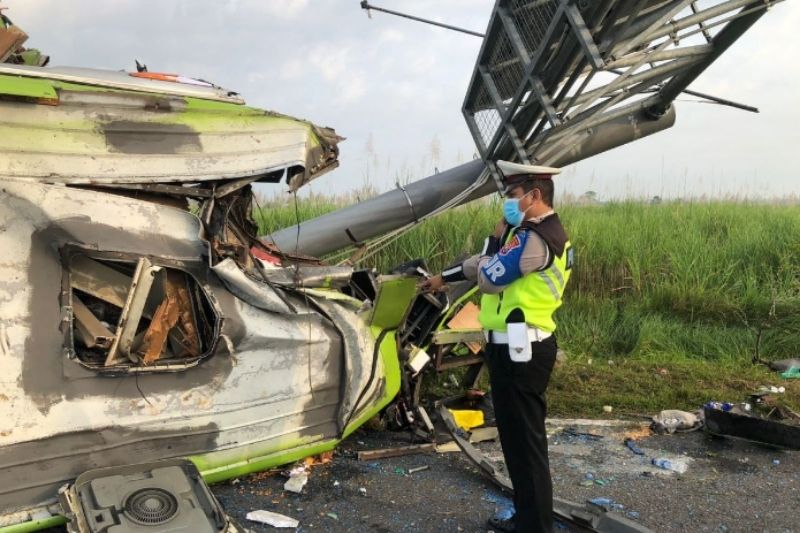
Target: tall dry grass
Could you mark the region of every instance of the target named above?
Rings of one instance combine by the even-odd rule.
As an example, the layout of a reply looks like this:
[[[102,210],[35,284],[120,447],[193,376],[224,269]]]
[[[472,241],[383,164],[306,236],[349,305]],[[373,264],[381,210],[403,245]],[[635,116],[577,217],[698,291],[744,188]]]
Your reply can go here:
[[[565,204],[558,209],[576,249],[577,263],[558,317],[560,343],[571,352],[591,356],[628,357],[651,360],[699,359],[736,363],[758,356],[766,359],[800,356],[800,210],[796,206],[724,201],[672,202],[653,205],[643,202],[617,202],[600,205]],[[432,270],[438,271],[460,254],[475,252],[500,217],[499,203],[489,200],[460,207],[416,227],[372,257],[364,264],[384,271],[401,262],[422,256]],[[299,201],[296,214],[293,203],[277,202],[262,207],[256,217],[264,233],[318,216],[353,201],[318,196]]]

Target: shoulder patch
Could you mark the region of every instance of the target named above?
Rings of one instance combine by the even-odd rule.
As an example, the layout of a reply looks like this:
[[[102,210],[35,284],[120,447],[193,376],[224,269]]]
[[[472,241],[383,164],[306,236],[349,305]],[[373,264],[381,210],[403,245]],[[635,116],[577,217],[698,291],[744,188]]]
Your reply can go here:
[[[504,256],[508,255],[511,252],[521,247],[522,245],[522,239],[520,239],[520,236],[517,232],[510,241],[505,244],[499,251],[499,255]]]

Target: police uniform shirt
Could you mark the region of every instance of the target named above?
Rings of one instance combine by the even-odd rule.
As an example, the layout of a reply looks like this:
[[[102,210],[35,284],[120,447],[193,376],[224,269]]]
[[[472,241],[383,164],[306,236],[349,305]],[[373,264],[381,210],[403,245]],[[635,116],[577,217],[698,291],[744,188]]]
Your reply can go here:
[[[532,231],[517,231],[515,227],[516,235],[493,256],[477,254],[465,260],[461,265],[463,275],[468,281],[477,281],[480,292],[488,294],[495,294],[502,291],[517,279],[530,273],[541,270],[547,267],[550,260],[550,251],[546,243],[539,235]],[[538,224],[546,218],[554,214],[552,210],[539,217],[529,218],[528,221]]]

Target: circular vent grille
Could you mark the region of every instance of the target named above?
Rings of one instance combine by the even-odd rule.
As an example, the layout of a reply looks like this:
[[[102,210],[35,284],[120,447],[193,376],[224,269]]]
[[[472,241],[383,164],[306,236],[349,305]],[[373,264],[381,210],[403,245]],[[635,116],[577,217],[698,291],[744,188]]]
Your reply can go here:
[[[124,511],[127,517],[138,524],[146,526],[154,526],[163,524],[174,518],[178,511],[178,501],[170,492],[157,488],[145,488],[132,493],[126,500],[124,504]]]

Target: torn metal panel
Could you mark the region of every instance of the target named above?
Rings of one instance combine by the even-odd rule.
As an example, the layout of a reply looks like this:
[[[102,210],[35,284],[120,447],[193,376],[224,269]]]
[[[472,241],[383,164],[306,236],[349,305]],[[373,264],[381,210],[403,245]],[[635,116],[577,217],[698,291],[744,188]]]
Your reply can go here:
[[[109,94],[109,89],[89,90],[61,82],[57,77],[32,80],[47,83],[58,99],[41,106],[38,88],[31,98],[0,101],[0,176],[83,185],[157,184],[161,185],[244,179],[275,181],[285,171],[290,188],[295,189],[338,166],[338,142],[342,140],[333,130],[280,114],[223,102],[211,102],[166,94],[129,93]],[[0,95],[19,93],[19,78],[3,75],[0,67]]]
[[[288,313],[292,311],[285,299],[278,294],[276,289],[266,283],[253,280],[241,270],[232,259],[227,258],[212,267],[213,271],[223,282],[230,292],[250,305],[263,310],[278,313]]]
[[[264,275],[269,282],[281,286],[287,286],[303,288],[314,288],[339,289],[348,285],[352,277],[353,268],[345,266],[316,266],[312,267],[299,265],[295,266],[277,268],[271,267],[262,268]]]

